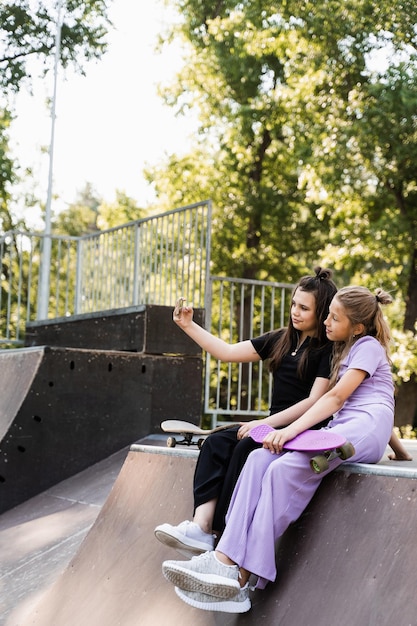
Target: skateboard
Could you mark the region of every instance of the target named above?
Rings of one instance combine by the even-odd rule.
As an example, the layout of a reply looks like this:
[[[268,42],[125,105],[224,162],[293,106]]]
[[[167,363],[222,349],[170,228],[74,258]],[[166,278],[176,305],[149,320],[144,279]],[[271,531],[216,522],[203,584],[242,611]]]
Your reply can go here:
[[[178,420],[167,420],[160,423],[161,431],[181,435],[184,439],[178,440],[173,436],[169,436],[167,439],[167,447],[174,447],[177,445],[197,445],[200,450],[205,439],[210,434],[236,426],[240,426],[240,423],[231,423],[219,426],[213,429],[202,429],[190,422]],[[197,436],[197,441],[193,438]]]
[[[287,450],[313,452],[320,452],[310,459],[310,465],[312,470],[318,474],[326,471],[329,467],[329,462],[335,458],[340,458],[344,460],[353,456],[355,452],[354,446],[338,433],[320,429],[321,430],[306,430],[284,444],[283,448]],[[274,429],[266,424],[261,424],[251,429],[250,435],[257,443],[262,443],[266,435]]]

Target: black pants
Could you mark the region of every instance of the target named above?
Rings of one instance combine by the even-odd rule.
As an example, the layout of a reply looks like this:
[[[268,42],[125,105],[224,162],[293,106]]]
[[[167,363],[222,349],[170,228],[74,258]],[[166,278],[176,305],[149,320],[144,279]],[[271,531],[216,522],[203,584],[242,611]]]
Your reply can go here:
[[[238,478],[250,452],[262,446],[247,436],[238,442],[237,435],[239,427],[232,428],[214,433],[207,437],[200,451],[194,476],[194,509],[210,500],[217,499],[217,503],[213,523],[213,530],[223,532],[225,525],[225,518],[230,502],[232,494]]]
[[[194,474],[194,509],[210,500],[217,499],[216,507],[213,522],[213,530],[223,532],[225,525],[225,518],[230,502],[233,491],[242,469],[251,451],[262,446],[254,441],[249,436],[238,441],[237,434],[239,427],[232,427],[225,430],[214,433],[207,437],[201,449]],[[326,426],[331,418],[327,419],[314,426],[313,429],[318,429]]]

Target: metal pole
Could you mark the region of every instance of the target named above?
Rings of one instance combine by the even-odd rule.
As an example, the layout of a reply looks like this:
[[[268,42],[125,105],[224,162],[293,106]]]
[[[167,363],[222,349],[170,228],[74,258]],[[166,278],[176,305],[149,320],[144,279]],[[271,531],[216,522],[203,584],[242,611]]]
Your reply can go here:
[[[45,210],[45,225],[43,241],[43,251],[41,261],[40,270],[38,300],[37,319],[46,319],[48,314],[50,279],[51,247],[51,213],[53,182],[53,168],[54,152],[57,90],[57,82],[61,48],[61,33],[62,27],[61,14],[65,0],[58,0],[57,9],[57,24],[55,42],[54,73],[53,92],[51,111],[51,131],[49,153],[49,172],[48,179],[47,198]]]

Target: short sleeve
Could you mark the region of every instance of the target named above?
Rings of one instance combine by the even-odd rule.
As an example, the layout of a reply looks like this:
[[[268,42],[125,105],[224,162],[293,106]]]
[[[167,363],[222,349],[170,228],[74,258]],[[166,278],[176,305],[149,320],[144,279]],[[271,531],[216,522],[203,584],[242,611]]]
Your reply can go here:
[[[352,347],[345,363],[346,369],[358,369],[366,372],[371,377],[373,376],[381,361],[381,357],[385,359],[385,351],[379,342],[374,338],[370,336],[366,336],[359,339]]]

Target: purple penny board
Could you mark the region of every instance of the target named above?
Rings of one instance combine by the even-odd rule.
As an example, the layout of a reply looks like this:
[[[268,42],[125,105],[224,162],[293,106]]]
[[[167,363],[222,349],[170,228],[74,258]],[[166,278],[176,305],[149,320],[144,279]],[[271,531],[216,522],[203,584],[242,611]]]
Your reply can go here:
[[[307,430],[288,441],[283,446],[286,450],[307,451],[325,451],[336,448],[346,443],[346,439],[341,435],[335,432],[328,430]],[[255,442],[262,443],[267,434],[275,429],[265,424],[261,424],[251,429],[250,435]]]

